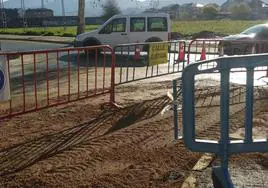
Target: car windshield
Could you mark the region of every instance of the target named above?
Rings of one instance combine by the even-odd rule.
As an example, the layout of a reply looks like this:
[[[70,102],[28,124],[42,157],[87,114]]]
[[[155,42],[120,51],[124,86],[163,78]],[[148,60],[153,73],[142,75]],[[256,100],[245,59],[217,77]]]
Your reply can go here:
[[[249,35],[258,33],[263,30],[264,26],[255,26],[253,27],[252,27],[242,32],[242,34],[244,34]]]

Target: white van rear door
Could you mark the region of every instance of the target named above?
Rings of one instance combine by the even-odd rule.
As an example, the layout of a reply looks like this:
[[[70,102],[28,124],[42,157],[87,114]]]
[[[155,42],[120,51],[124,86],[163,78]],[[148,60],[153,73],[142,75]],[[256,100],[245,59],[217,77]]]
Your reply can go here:
[[[101,29],[99,33],[99,37],[98,37],[100,41],[103,45],[107,44],[108,45],[112,45],[110,46],[114,47],[119,44],[125,44],[129,42],[129,37],[127,33],[127,19],[125,18],[115,18],[103,28]]]

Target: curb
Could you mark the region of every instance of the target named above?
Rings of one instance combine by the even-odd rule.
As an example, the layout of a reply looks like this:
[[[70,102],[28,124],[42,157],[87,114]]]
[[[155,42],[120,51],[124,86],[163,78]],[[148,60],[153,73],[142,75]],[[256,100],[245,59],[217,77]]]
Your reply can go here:
[[[208,167],[214,159],[214,155],[213,154],[209,154],[205,153],[207,154],[202,155],[202,157],[201,157],[193,168],[191,173],[186,179],[183,183],[181,187],[182,188],[197,188],[198,186],[197,178],[195,176],[193,172],[196,171],[202,171]]]

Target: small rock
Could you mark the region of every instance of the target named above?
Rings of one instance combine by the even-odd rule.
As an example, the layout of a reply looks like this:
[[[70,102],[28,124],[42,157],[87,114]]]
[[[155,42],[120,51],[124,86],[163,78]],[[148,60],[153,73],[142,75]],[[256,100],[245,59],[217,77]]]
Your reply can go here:
[[[167,175],[164,179],[167,181],[174,181],[179,179],[185,176],[182,174],[182,173],[174,171],[170,171],[170,173],[169,171]]]

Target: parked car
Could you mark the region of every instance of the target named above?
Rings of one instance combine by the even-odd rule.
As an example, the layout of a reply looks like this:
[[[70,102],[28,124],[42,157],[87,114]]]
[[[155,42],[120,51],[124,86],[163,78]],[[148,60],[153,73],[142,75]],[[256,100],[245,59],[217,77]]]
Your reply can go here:
[[[229,55],[241,55],[255,53],[263,53],[268,52],[268,24],[260,24],[249,28],[239,34],[233,35],[226,37],[224,37],[222,41],[219,44],[219,52],[221,52],[223,47],[224,54]]]
[[[169,41],[169,34],[171,30],[171,23],[169,15],[164,13],[142,13],[144,14],[130,15],[116,15],[111,18],[96,30],[78,35],[75,40],[74,47],[81,47],[99,45],[109,45],[113,47],[117,46],[119,44],[135,43],[137,42],[141,43],[148,42],[152,42]]]

